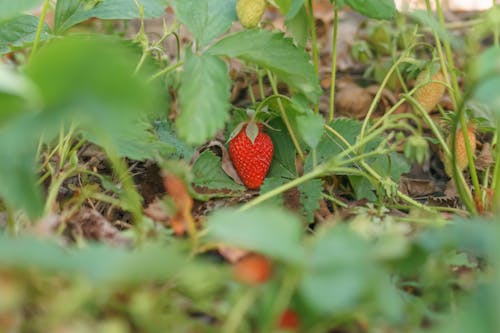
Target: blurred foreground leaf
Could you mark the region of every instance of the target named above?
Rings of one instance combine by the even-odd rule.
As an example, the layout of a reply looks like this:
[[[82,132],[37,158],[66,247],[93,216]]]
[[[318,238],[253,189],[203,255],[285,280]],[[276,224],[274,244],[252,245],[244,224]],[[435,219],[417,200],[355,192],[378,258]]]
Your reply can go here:
[[[131,282],[150,281],[169,278],[188,262],[174,246],[167,246],[157,243],[148,243],[140,249],[131,250],[95,244],[91,244],[82,249],[66,249],[50,242],[30,237],[12,238],[0,235],[0,262],[3,267],[11,267],[25,269],[35,268],[49,273],[80,274],[97,282]]]
[[[43,2],[42,0],[0,0],[0,21],[6,19],[11,18],[21,13],[35,8]]]
[[[295,264],[300,264],[303,259],[303,255],[301,243],[302,228],[299,219],[294,215],[286,211],[276,207],[258,207],[260,208],[243,211],[238,211],[229,209],[219,211],[208,218],[207,225],[209,238],[222,243],[255,251],[267,255],[272,258]]]

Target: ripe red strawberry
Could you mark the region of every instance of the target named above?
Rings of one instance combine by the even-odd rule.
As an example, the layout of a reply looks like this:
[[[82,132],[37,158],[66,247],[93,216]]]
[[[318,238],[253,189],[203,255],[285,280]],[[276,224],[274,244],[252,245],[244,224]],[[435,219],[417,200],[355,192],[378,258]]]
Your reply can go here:
[[[249,122],[249,123],[238,126],[235,131],[237,134],[229,141],[229,154],[235,168],[239,176],[246,187],[250,189],[258,189],[262,184],[271,164],[274,151],[273,143],[270,137],[262,131],[263,127],[262,123]]]
[[[236,280],[246,284],[253,285],[257,285],[265,283],[270,277],[272,273],[272,264],[270,260],[264,256],[254,253],[252,253],[247,255],[234,264],[233,269],[233,274]]]

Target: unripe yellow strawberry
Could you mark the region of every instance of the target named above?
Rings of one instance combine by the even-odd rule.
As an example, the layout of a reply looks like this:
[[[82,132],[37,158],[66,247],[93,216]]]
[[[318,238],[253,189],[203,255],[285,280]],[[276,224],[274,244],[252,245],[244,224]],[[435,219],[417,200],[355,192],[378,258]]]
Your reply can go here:
[[[462,129],[458,129],[456,136],[456,144],[455,148],[456,162],[457,167],[459,171],[463,171],[468,165],[468,163],[465,140]],[[474,156],[476,152],[476,138],[475,131],[473,126],[468,126],[467,133],[469,141],[471,148],[472,155]],[[445,171],[448,176],[452,177],[453,173],[451,162],[452,161],[445,156],[443,156],[442,160],[445,167]],[[447,139],[447,143],[450,148],[452,147],[452,138],[451,133]]]
[[[253,28],[257,26],[260,22],[267,6],[267,0],[238,0],[236,6],[237,15],[240,22],[245,28]]]
[[[423,70],[417,77],[416,82],[416,86],[417,86],[425,82],[431,81],[428,83],[423,85],[415,91],[414,97],[422,106],[425,111],[428,112],[432,111],[440,101],[445,91],[446,87],[441,83],[435,82],[431,82],[434,81],[438,81],[445,82],[445,79],[441,71],[438,71],[430,80],[430,75],[428,70]]]

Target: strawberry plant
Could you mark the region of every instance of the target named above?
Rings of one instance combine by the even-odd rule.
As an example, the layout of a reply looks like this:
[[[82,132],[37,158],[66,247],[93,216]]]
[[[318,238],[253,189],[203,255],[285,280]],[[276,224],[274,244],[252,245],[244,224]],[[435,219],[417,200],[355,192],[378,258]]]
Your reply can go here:
[[[500,206],[500,150],[498,130],[499,32],[500,11],[494,2],[488,11],[465,15],[454,13],[459,20],[451,22],[441,2],[421,1],[426,10],[398,10],[393,0],[0,0],[0,299],[0,332],[380,332],[495,332],[500,330],[495,313],[500,304],[499,259],[500,230],[495,222]]]

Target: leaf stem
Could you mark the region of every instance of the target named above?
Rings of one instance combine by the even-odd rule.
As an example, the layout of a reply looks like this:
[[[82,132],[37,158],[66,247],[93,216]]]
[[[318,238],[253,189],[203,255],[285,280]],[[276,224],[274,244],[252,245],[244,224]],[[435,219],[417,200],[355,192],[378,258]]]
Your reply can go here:
[[[228,318],[222,330],[223,333],[235,333],[240,331],[239,326],[244,317],[246,312],[250,309],[251,306],[254,302],[257,296],[258,289],[252,288],[247,290],[235,305],[230,313]]]
[[[158,72],[150,77],[149,81],[152,81],[160,77],[169,73],[174,70],[183,65],[183,61],[180,61],[176,63],[167,67],[159,72]]]
[[[313,2],[312,0],[308,0],[309,17],[309,21],[311,32],[311,41],[312,55],[314,67],[316,75],[319,75],[319,55],[317,43],[317,36],[315,20],[314,13]],[[315,110],[315,113],[319,113],[319,105],[317,102],[314,106]]]
[[[282,99],[278,99],[278,105],[283,121],[284,121],[291,138],[294,145],[301,160],[304,160],[304,154],[296,137],[289,120],[281,100]],[[280,95],[278,91],[276,82],[269,71],[268,72],[268,77],[275,95]]]
[[[334,16],[333,35],[331,57],[331,70],[330,89],[330,93],[329,116],[329,122],[333,121],[334,117],[335,103],[335,84],[336,80],[337,60],[337,46],[338,24],[338,6],[337,1],[334,1]]]
[[[44,23],[45,23],[45,18],[48,11],[50,2],[49,0],[45,0],[43,5],[41,14],[39,20],[35,37],[33,45],[30,56],[30,60],[36,52],[40,41]]]

